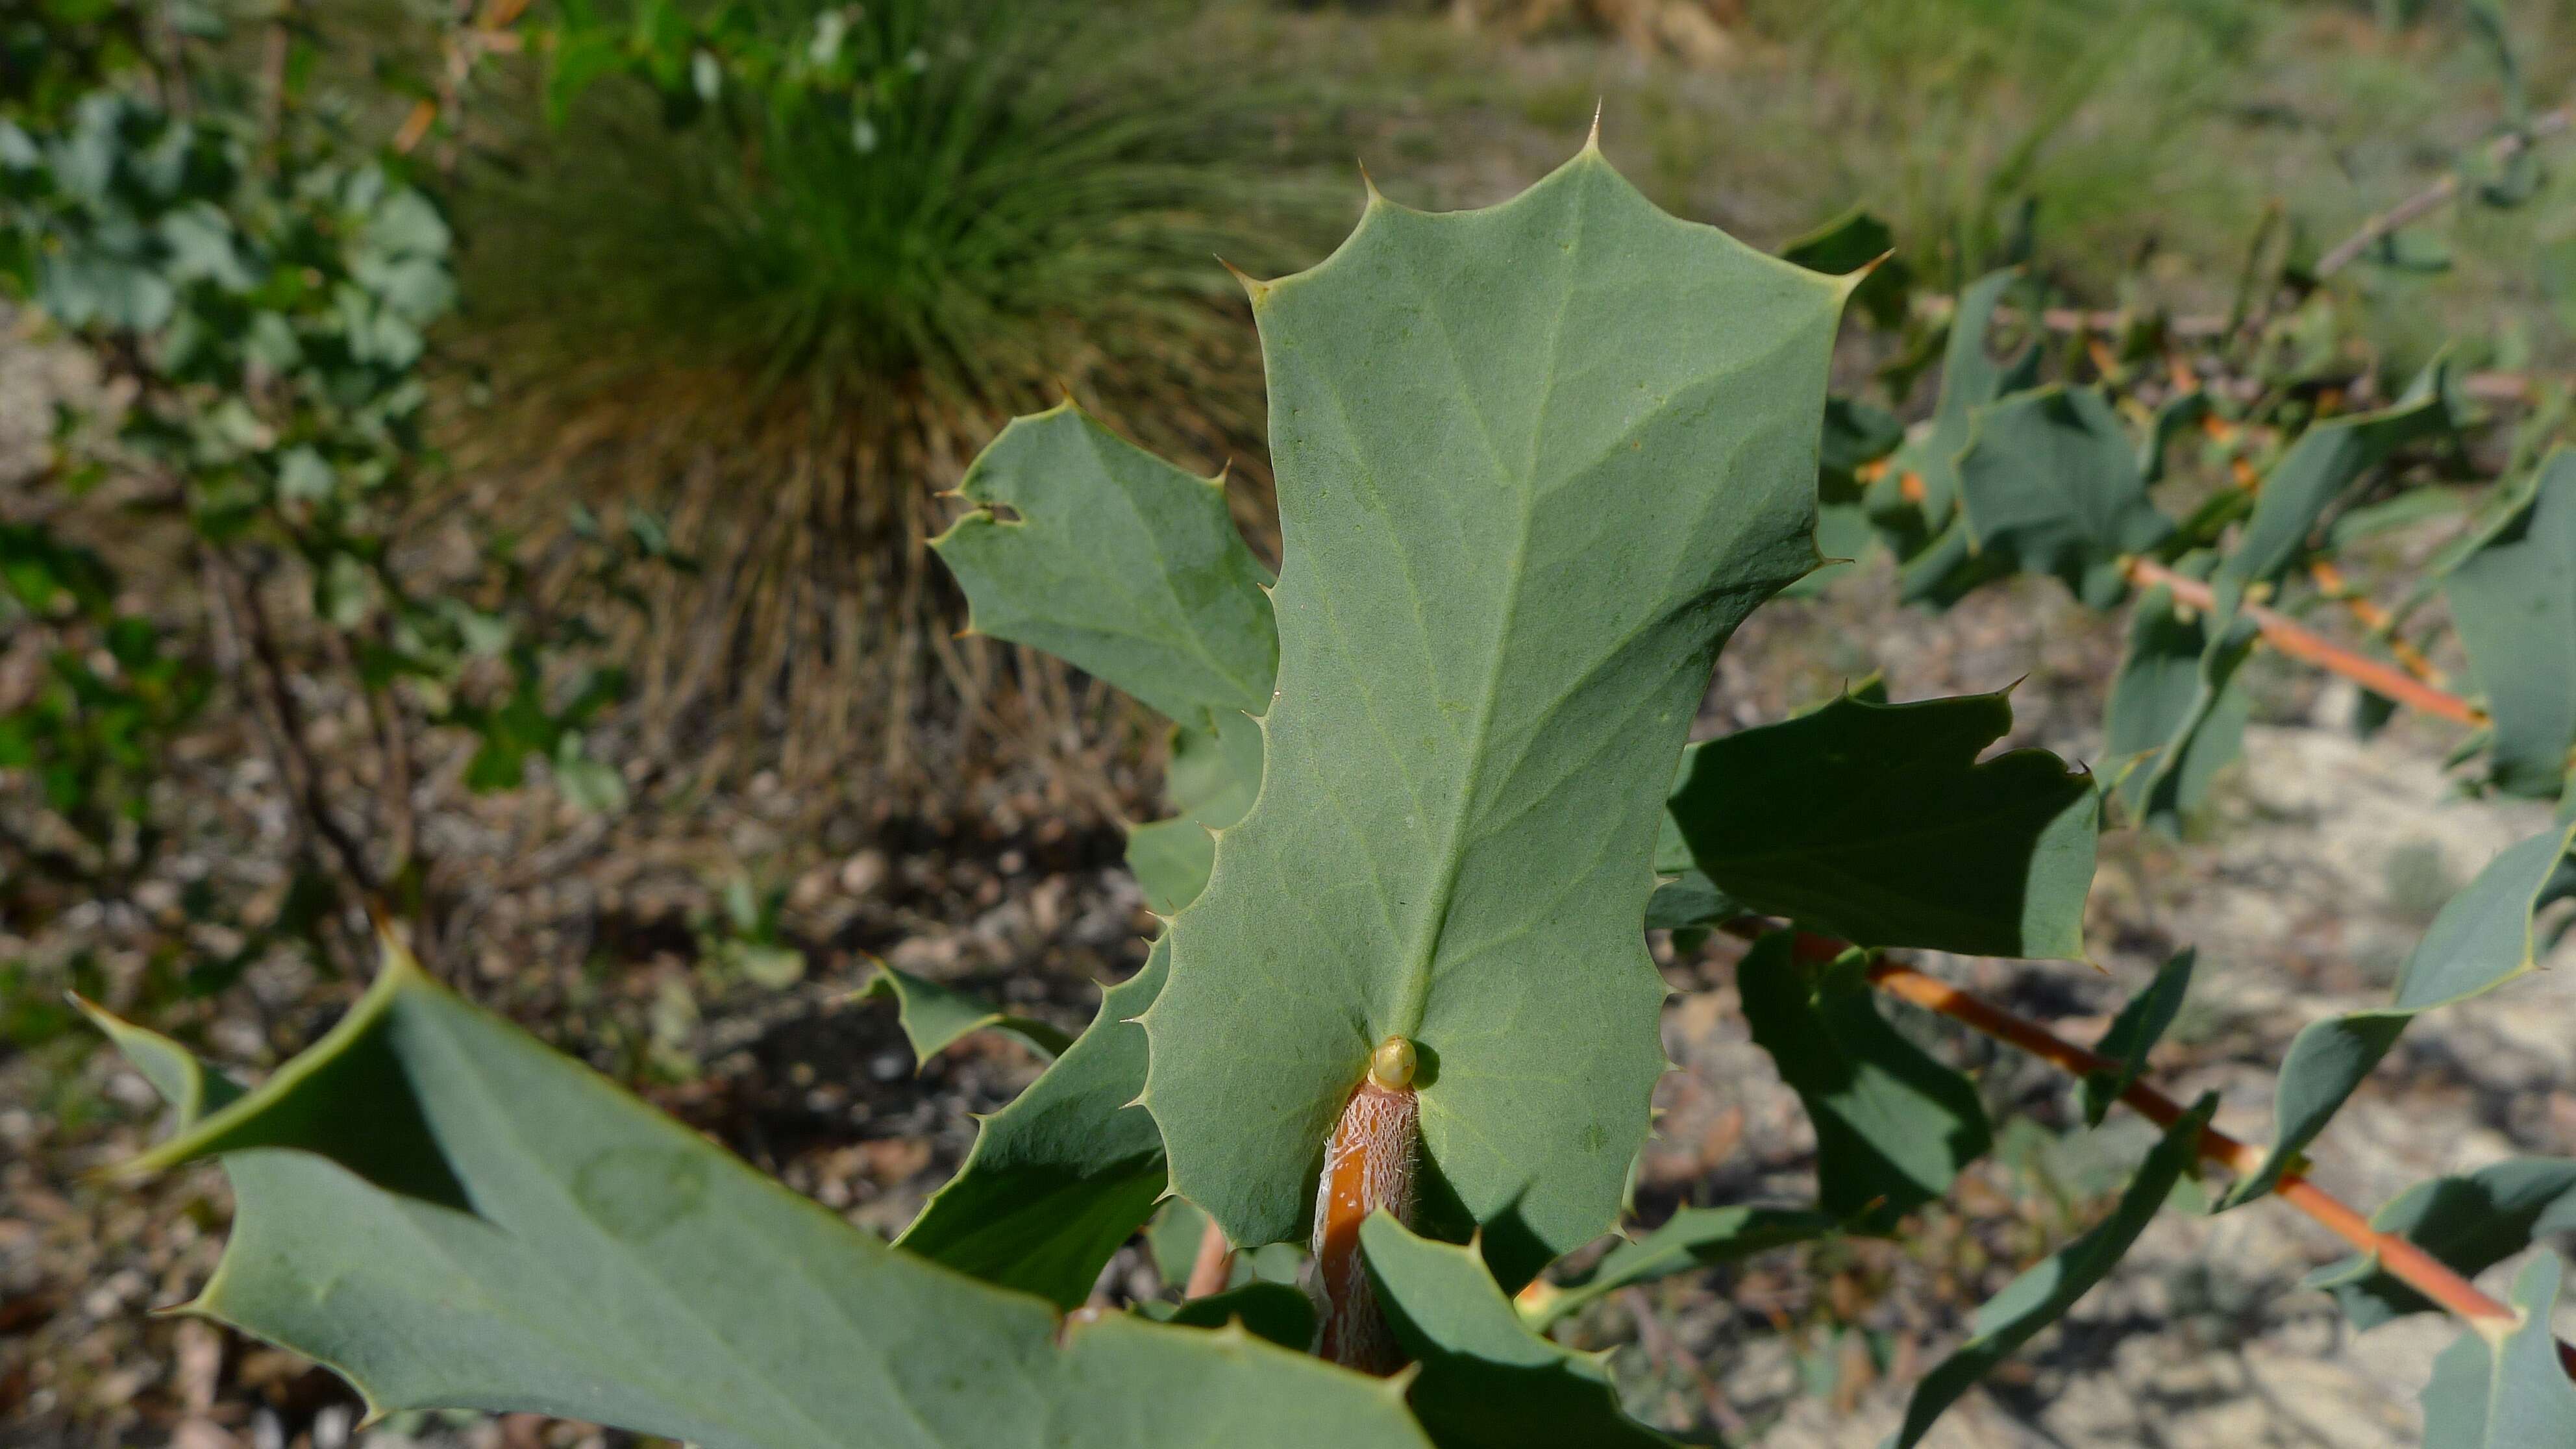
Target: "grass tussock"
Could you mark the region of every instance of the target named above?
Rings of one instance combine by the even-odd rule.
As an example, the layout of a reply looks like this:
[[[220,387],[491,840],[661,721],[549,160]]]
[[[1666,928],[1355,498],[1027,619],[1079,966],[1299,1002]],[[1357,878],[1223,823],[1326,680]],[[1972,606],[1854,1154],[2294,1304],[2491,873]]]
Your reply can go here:
[[[982,743],[1064,738],[1071,697],[1034,662],[981,640],[952,640],[960,615],[919,541],[942,524],[941,492],[1001,421],[1071,392],[1155,446],[1200,467],[1258,450],[1261,378],[1247,312],[1218,255],[1258,273],[1311,261],[1351,208],[1346,188],[1318,184],[1303,135],[1227,12],[1175,0],[1132,6],[879,0],[828,22],[895,82],[856,128],[823,112],[732,96],[691,127],[673,129],[641,84],[595,87],[560,129],[540,123],[534,81],[492,155],[459,188],[472,354],[490,378],[492,404],[469,420],[460,452],[490,501],[540,526],[573,502],[652,508],[698,567],[660,580],[632,659],[655,748],[769,768],[801,780],[874,759],[920,783]],[[808,0],[777,0],[770,21],[791,36],[813,31],[823,11]]]

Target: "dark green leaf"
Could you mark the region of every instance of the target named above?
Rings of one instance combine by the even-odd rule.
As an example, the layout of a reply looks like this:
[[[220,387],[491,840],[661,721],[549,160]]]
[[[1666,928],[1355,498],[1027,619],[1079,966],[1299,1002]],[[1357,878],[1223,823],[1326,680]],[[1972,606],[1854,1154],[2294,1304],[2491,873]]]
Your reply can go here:
[[[1300,1353],[1312,1350],[1316,1319],[1313,1301],[1304,1290],[1289,1284],[1257,1281],[1239,1287],[1177,1304],[1151,1300],[1137,1304],[1137,1310],[1154,1321],[1207,1329],[1219,1329],[1238,1321],[1251,1335]]]
[[[379,1412],[436,1406],[539,1411],[736,1449],[866,1449],[871,1446],[1046,1444],[1116,1446],[1208,1439],[1229,1444],[1418,1446],[1423,1440],[1386,1386],[1237,1334],[1162,1327],[1123,1314],[1064,1329],[1046,1302],[979,1283],[878,1243],[508,1025],[445,992],[400,955],[340,1028],[265,1084],[139,1160],[148,1169],[220,1154],[236,1191],[236,1222],[220,1268],[191,1309],[337,1367]],[[433,1200],[380,1186],[382,1163],[358,1150],[387,1119],[418,1125],[411,1143],[458,1192]]]
[[[1851,305],[1881,328],[1895,329],[1905,322],[1912,271],[1902,260],[1891,255],[1895,244],[1891,227],[1867,210],[1855,207],[1782,246],[1782,259],[1831,275],[1845,275],[1876,263],[1876,267],[1854,292]]]
[[[1988,1120],[1973,1084],[1902,1037],[1880,1016],[1858,952],[1813,972],[1794,959],[1791,932],[1773,932],[1757,942],[1737,967],[1738,986],[1752,1039],[1770,1054],[1781,1076],[1803,1101],[1817,1132],[1819,1200],[1827,1215],[1881,1231],[1915,1208],[1945,1193],[1959,1170],[1991,1148]]]
[[[1445,1449],[1508,1449],[1512,1446],[1659,1446],[1674,1442],[1625,1416],[1601,1360],[1565,1349],[1531,1330],[1504,1294],[1474,1247],[1437,1242],[1416,1235],[1381,1210],[1360,1228],[1366,1264],[1396,1339],[1419,1366],[1406,1391],[1408,1402],[1434,1443]]]
[[[1168,1183],[1161,1138],[1151,1117],[1135,1103],[1146,1072],[1146,1039],[1133,1019],[1155,1000],[1167,970],[1167,947],[1159,942],[1138,975],[1106,992],[1095,1020],[1032,1085],[983,1122],[965,1161],[897,1240],[898,1246],[989,1282],[1037,1294],[1069,1309],[1085,1301],[1108,1258],[1141,1226]]]
[[[2196,959],[2195,950],[2186,947],[2168,960],[2149,985],[2125,1004],[2094,1050],[2121,1063],[2117,1072],[2087,1074],[2081,1085],[2087,1125],[2099,1126],[2113,1103],[2140,1077],[2149,1053],[2179,1012],[2188,990]]]
[[[2092,779],[2043,750],[2015,750],[1981,761],[1978,756],[2011,729],[2009,697],[1993,693],[1888,706],[1845,697],[1805,715],[1691,746],[1668,810],[1696,868],[1727,897],[1867,946],[1900,946],[1999,956],[2083,959],[2082,914],[2094,867],[2098,812]]]
[[[1912,1449],[1944,1411],[1976,1383],[2069,1309],[2114,1269],[2197,1159],[2198,1139],[2217,1103],[2213,1094],[2176,1121],[2145,1160],[2109,1216],[2072,1243],[2020,1275],[1976,1311],[1971,1340],[1925,1376],[1912,1395],[1902,1426],[1888,1441],[1890,1449]]]

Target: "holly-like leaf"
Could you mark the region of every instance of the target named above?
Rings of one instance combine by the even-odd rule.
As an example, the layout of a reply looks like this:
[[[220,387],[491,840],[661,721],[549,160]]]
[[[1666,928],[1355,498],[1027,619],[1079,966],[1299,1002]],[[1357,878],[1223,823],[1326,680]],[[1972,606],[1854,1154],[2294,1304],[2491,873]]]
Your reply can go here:
[[[550,1413],[736,1449],[1019,1444],[1126,1446],[1210,1437],[1229,1444],[1418,1446],[1424,1441],[1386,1386],[1232,1332],[1162,1327],[1123,1314],[1066,1328],[1043,1300],[994,1288],[880,1244],[502,1021],[462,1002],[393,950],[379,982],[323,1043],[138,1161],[153,1169],[220,1154],[236,1191],[236,1221],[221,1264],[192,1310],[335,1366],[379,1412],[436,1406]],[[382,1160],[351,1151],[385,1120],[417,1124],[420,1141],[456,1198],[427,1198],[383,1184]]]
[[[2094,1049],[2097,1053],[2120,1063],[2116,1071],[2087,1074],[2080,1087],[2087,1125],[2100,1126],[2112,1104],[2142,1075],[2147,1056],[2179,1012],[2188,991],[2197,955],[2188,947],[2171,956],[2148,986],[2126,1002]]]
[[[1144,1221],[1168,1185],[1161,1138],[1150,1115],[1134,1104],[1145,1080],[1146,1040],[1133,1018],[1151,1004],[1164,983],[1168,948],[1159,941],[1136,976],[1106,992],[1092,1024],[1019,1096],[983,1122],[965,1161],[896,1240],[899,1247],[989,1282],[1039,1295],[1069,1309],[1085,1301],[1107,1261]]]
[[[1987,1119],[1973,1083],[1900,1036],[1879,1014],[1860,951],[1811,972],[1796,959],[1791,932],[1763,936],[1737,966],[1737,981],[1744,1014],[1754,1042],[1770,1054],[1784,1081],[1799,1095],[1817,1131],[1819,1199],[1825,1213],[1867,1231],[1883,1231],[1913,1209],[1945,1193],[1960,1169],[1992,1147]]]
[[[2383,1205],[2371,1218],[2371,1227],[2411,1241],[2468,1279],[2546,1236],[2576,1231],[2576,1158],[2523,1158],[2418,1183]],[[2439,1306],[2382,1269],[2375,1255],[2356,1255],[2312,1272],[2302,1285],[2332,1293],[2356,1330],[2365,1330],[2409,1313],[2440,1311]]]
[[[1111,683],[1177,724],[1167,787],[1177,817],[1132,828],[1128,860],[1158,914],[1173,915],[1202,889],[1214,854],[1209,832],[1231,825],[1248,807],[1260,781],[1262,740],[1247,719],[1268,709],[1279,654],[1265,574],[1233,525],[1221,479],[1196,478],[1121,439],[1068,402],[1048,412],[1014,420],[977,459],[957,491],[978,506],[931,543],[969,596],[971,628],[1049,652]]]
[[[1177,813],[1175,818],[1131,827],[1127,858],[1152,910],[1168,919],[1202,891],[1214,858],[1214,832],[1231,826],[1249,809],[1260,785],[1263,746],[1259,729],[1248,716],[1236,713],[1220,716],[1215,734],[1189,729],[1175,730],[1166,777],[1166,796]]]
[[[1535,1332],[1512,1306],[1474,1248],[1427,1240],[1380,1210],[1361,1225],[1364,1260],[1391,1329],[1418,1369],[1407,1389],[1407,1401],[1435,1444],[1445,1449],[1555,1449],[1559,1446],[1669,1446],[1676,1442],[1626,1417],[1602,1358],[1570,1351]]]
[[[1889,1449],[1912,1449],[1953,1402],[2042,1330],[2061,1317],[2118,1264],[2196,1160],[2198,1140],[2216,1105],[2212,1094],[2176,1121],[2141,1165],[2109,1216],[2069,1245],[2024,1272],[1975,1312],[1972,1339],[1925,1376],[1915,1389],[1900,1428],[1888,1441]]]
[[[1846,696],[1802,716],[1694,745],[1668,809],[1695,867],[1719,891],[1756,911],[1785,916],[1864,946],[1925,948],[1994,956],[2083,959],[2082,916],[2094,869],[2098,811],[2092,778],[2044,750],[2015,750],[1981,761],[1979,755],[2011,729],[2010,699],[1999,693],[1889,705]]]
[[[1486,210],[1430,216],[1373,199],[1354,236],[1317,268],[1250,289],[1269,368],[1271,431],[1287,558],[1275,597],[1282,655],[1259,801],[1219,842],[1208,889],[1173,921],[1170,980],[1144,1020],[1152,1048],[1145,1100],[1162,1128],[1177,1187],[1246,1245],[1300,1235],[1325,1137],[1376,1044],[1391,1036],[1418,1043],[1421,1134],[1447,1231],[1484,1223],[1488,1252],[1519,1276],[1610,1226],[1663,1063],[1657,1018],[1665,991],[1640,934],[1661,799],[1719,644],[1753,606],[1808,569],[1825,367],[1844,287],[1661,213],[1590,149],[1513,201]]]
[[[2251,698],[2237,676],[2259,633],[2231,609],[2214,614],[2178,608],[2167,589],[2158,585],[2139,597],[2130,620],[2126,650],[2113,684],[2105,719],[2105,746],[2114,770],[2111,791],[2131,816],[2169,834],[2180,835],[2183,818],[2202,804],[2218,771],[2238,758],[2251,709]]]
[[[1220,478],[1196,478],[1120,438],[1068,402],[1046,412],[1014,420],[972,464],[956,492],[978,506],[931,543],[969,596],[971,629],[1048,651],[1109,682],[1186,728],[1212,732],[1222,713],[1261,713],[1269,702],[1277,656],[1264,572],[1232,523]]]
[[[1960,497],[1958,459],[1970,444],[1975,410],[2034,385],[2042,355],[2036,342],[2026,345],[2010,362],[1998,362],[1988,353],[1987,340],[1995,316],[2010,288],[2022,278],[2018,269],[2004,269],[1983,276],[1960,293],[1944,351],[1941,384],[1929,430],[1894,456],[1881,486],[1890,496],[1902,493],[1902,477],[1911,472],[1920,482],[1922,524],[1937,530],[1951,517]]]
[[[2576,841],[2576,819],[2563,821],[2500,852],[2472,881],[2443,906],[2401,970],[2392,1006],[2314,1021],[2295,1036],[2278,1075],[2272,1144],[2262,1169],[2237,1181],[2220,1205],[2231,1207],[2266,1194],[2391,1048],[2409,1022],[2423,1012],[2481,995],[2537,969],[2541,946],[2534,917],[2549,900],[2576,887],[2565,862]]]
[[[2547,797],[2559,794],[2576,764],[2576,449],[2561,448],[2543,464],[2532,502],[2504,519],[2449,576],[2444,592],[2493,722],[2493,777],[2499,787],[2514,793]]]
[[[2127,590],[2119,559],[2147,551],[2172,533],[2174,525],[2149,502],[2136,446],[2100,389],[2051,387],[2019,394],[1977,410],[1972,436],[1957,462],[1963,516],[1978,551],[2003,553],[2020,571],[2052,574],[2092,608],[2107,608]]]
[[[917,1064],[922,1064],[967,1035],[987,1027],[1012,1033],[1049,1057],[1061,1056],[1073,1041],[1060,1029],[1036,1019],[1006,1013],[971,995],[881,963],[861,996],[888,999],[895,1003],[900,1027],[914,1051]]]
[[[2264,479],[2237,545],[2220,567],[2222,575],[2240,584],[2275,581],[2302,556],[2326,512],[2370,470],[2406,444],[2441,433],[2451,420],[2437,376],[2409,390],[2408,397],[2385,409],[2326,421],[2306,429]]]
[[[2434,1361],[2432,1375],[2420,1397],[2424,1407],[2424,1443],[2448,1449],[2559,1449],[2576,1440],[2576,1386],[2562,1365],[2552,1322],[2566,1267],[2554,1252],[2537,1254],[2515,1277],[2510,1297],[2520,1321],[2493,1342],[2474,1324]]]
[[[1744,1206],[1682,1209],[1644,1238],[1622,1242],[1610,1250],[1582,1281],[1546,1297],[1533,1325],[1540,1328],[1620,1288],[1738,1260],[1763,1251],[1824,1237],[1841,1225],[1829,1215],[1807,1210]]]

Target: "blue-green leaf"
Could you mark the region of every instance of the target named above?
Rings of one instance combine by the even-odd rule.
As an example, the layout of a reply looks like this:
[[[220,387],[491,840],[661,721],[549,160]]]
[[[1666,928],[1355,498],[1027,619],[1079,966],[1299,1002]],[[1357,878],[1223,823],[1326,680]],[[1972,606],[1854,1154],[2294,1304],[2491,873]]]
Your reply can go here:
[[[2561,448],[2542,465],[2533,501],[2486,533],[2480,546],[2451,572],[2444,591],[2493,722],[2493,777],[2500,789],[2543,797],[2559,794],[2576,762],[2576,449]]]
[[[1506,1297],[1474,1247],[1448,1244],[1418,1236],[1381,1210],[1361,1226],[1364,1259],[1390,1328],[1418,1369],[1406,1390],[1407,1401],[1435,1444],[1444,1449],[1555,1449],[1559,1446],[1670,1446],[1674,1441],[1626,1417],[1601,1359],[1567,1350],[1532,1330]]]
[[[1045,1300],[992,1287],[878,1242],[502,1021],[455,998],[395,951],[375,988],[321,1044],[135,1164],[150,1170],[219,1154],[236,1193],[236,1222],[217,1273],[189,1308],[336,1367],[376,1410],[461,1407],[567,1416],[732,1449],[854,1449],[1055,1444],[1110,1449],[1205,1438],[1230,1444],[1419,1446],[1424,1441],[1387,1386],[1235,1333],[1160,1326],[1124,1314],[1067,1327]],[[410,1174],[455,1189],[427,1197],[390,1178],[369,1145],[389,1121],[434,1168]]]
[[[2217,1103],[2213,1094],[2176,1121],[2144,1161],[2109,1216],[2072,1243],[2015,1278],[2000,1294],[1977,1309],[1970,1341],[1926,1375],[1913,1394],[1901,1427],[1888,1441],[1890,1449],[1912,1449],[1945,1410],[1977,1382],[2073,1306],[2118,1264],[2197,1158],[2198,1139]]]
[[[2149,502],[2136,448],[2107,398],[2096,388],[2051,388],[2019,394],[1976,410],[1971,440],[1956,462],[1963,515],[1979,552],[2000,552],[2022,571],[2052,574],[2092,608],[2110,607],[2127,589],[2119,564],[2122,557],[2148,551],[2172,533],[2174,525]]]
[[[2504,850],[2443,907],[2403,967],[2391,1006],[2314,1021],[2294,1038],[2278,1077],[2272,1145],[2261,1170],[2237,1181],[2220,1205],[2229,1208],[2269,1192],[2419,1013],[2489,992],[2537,968],[2540,949],[2534,916],[2555,893],[2567,889],[2565,863],[2576,836],[2576,819],[2553,826]]]
[[[2421,1396],[2424,1407],[2424,1444],[2442,1449],[2562,1449],[2576,1441],[2576,1388],[2562,1364],[2551,1321],[2566,1268],[2555,1253],[2539,1253],[2515,1277],[2510,1300],[2521,1316],[2517,1325],[2493,1342],[2474,1324],[2434,1361],[2432,1375]]]
[[[1011,1033],[1049,1057],[1062,1056],[1073,1040],[1052,1024],[1004,1012],[971,995],[880,963],[862,996],[894,1001],[900,1026],[914,1052],[917,1063],[925,1064],[935,1055],[969,1034],[989,1027]]]
[[[2220,567],[2221,575],[2240,584],[2275,581],[2300,558],[2327,511],[2372,468],[2406,444],[2441,433],[2451,421],[2437,372],[2431,381],[2411,390],[2407,398],[2385,409],[2334,419],[2305,429],[2264,479],[2237,545]]]
[[[2184,821],[2205,799],[2216,774],[2239,755],[2252,700],[2236,676],[2259,636],[2254,624],[2229,608],[2215,614],[2183,610],[2161,586],[2144,591],[2134,607],[2124,655],[2106,709],[2105,732],[2115,797],[2132,816],[2165,833],[2179,836]]]
[[[1546,1297],[1535,1321],[1542,1327],[1617,1289],[1738,1260],[1760,1252],[1826,1236],[1842,1226],[1834,1218],[1816,1211],[1748,1206],[1683,1208],[1645,1237],[1613,1246],[1581,1281]]]
[[[1069,1309],[1086,1300],[1104,1264],[1148,1217],[1169,1180],[1160,1135],[1150,1115],[1134,1104],[1145,1080],[1146,1038],[1133,1019],[1152,1003],[1167,973],[1167,948],[1159,942],[1139,974],[1106,992],[1092,1024],[1018,1097],[983,1122],[965,1161],[896,1240],[898,1246],[989,1282],[1036,1294]]]

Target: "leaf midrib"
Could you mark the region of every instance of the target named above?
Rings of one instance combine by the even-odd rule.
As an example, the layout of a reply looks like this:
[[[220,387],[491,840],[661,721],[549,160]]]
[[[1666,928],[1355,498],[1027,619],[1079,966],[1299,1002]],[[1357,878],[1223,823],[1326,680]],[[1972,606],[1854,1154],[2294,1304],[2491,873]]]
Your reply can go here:
[[[1514,631],[1540,497],[1538,478],[1540,452],[1560,377],[1563,330],[1576,289],[1575,276],[1586,230],[1587,210],[1573,207],[1574,231],[1563,251],[1559,307],[1544,350],[1546,378],[1530,429],[1529,456],[1522,469],[1522,496],[1496,629],[1470,731],[1463,742],[1468,750],[1465,773],[1439,845],[1439,875],[1423,907],[1422,925],[1402,970],[1392,1029],[1407,1038],[1417,1035],[1426,1014],[1435,965],[1464,863],[1463,841],[1476,808],[1510,638]],[[1469,373],[1446,319],[1435,307],[1425,311],[1437,323],[1453,372],[1466,384]],[[1502,456],[1472,388],[1461,386],[1500,472]],[[1439,296],[1436,290],[1425,288],[1425,296]]]

